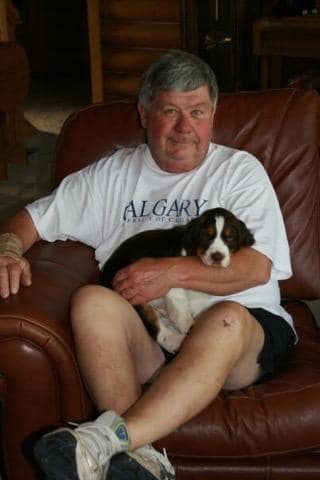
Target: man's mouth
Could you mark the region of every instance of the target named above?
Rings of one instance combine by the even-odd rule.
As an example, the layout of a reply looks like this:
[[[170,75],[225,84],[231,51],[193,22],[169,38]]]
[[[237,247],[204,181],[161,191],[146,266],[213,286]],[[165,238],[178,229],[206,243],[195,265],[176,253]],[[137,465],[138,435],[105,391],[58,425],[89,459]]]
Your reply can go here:
[[[170,141],[175,144],[184,145],[192,145],[196,143],[196,141],[192,138],[170,138]]]

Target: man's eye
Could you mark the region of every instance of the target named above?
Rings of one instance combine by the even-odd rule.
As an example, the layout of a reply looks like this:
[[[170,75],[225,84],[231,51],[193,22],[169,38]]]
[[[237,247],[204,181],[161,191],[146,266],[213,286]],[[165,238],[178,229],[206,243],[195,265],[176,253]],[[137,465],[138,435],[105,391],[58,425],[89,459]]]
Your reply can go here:
[[[199,117],[203,116],[203,111],[201,110],[195,109],[197,110],[193,110],[192,113],[192,115],[195,117]]]
[[[176,109],[172,108],[168,109],[166,109],[164,110],[164,114],[167,116],[174,116],[176,113]]]

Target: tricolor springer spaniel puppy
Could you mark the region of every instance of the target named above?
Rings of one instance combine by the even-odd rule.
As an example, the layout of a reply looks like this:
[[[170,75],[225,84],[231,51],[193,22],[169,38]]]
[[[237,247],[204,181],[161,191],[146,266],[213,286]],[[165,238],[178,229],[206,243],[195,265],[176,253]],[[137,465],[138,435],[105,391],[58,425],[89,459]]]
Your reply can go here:
[[[241,247],[254,245],[254,237],[243,222],[229,211],[222,208],[214,208],[206,211],[201,215],[182,226],[176,226],[170,229],[160,229],[148,230],[137,234],[127,239],[119,246],[105,263],[102,270],[101,283],[108,288],[112,288],[112,281],[117,271],[142,258],[152,258],[180,256],[198,256],[204,264],[209,266],[228,267],[231,261],[232,253],[238,251]],[[179,348],[186,335],[194,322],[193,301],[201,305],[202,299],[207,298],[209,294],[173,287],[163,299],[158,299],[136,307],[149,333],[166,350],[171,353],[175,353]],[[201,308],[197,307],[197,313],[201,313]]]

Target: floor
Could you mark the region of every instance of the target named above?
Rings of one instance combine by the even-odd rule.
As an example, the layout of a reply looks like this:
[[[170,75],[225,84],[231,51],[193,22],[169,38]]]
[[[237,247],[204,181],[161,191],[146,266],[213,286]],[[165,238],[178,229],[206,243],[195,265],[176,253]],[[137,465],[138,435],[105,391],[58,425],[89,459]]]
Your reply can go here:
[[[34,79],[31,83],[30,93],[26,100],[24,110],[25,118],[36,128],[36,134],[30,137],[27,144],[28,156],[27,163],[23,165],[12,164],[8,158],[8,179],[0,182],[0,221],[4,220],[10,216],[27,203],[48,193],[51,188],[51,179],[54,166],[54,151],[58,135],[65,120],[71,113],[90,103],[87,85],[75,84],[69,80],[65,81],[57,79],[53,82],[44,82]]]

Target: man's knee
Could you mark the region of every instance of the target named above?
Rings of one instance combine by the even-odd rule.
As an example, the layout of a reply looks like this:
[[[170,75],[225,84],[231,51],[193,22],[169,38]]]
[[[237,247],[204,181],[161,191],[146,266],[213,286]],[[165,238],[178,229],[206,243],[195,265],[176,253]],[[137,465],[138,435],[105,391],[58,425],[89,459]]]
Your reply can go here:
[[[83,307],[95,300],[99,299],[99,297],[104,297],[108,289],[99,285],[85,285],[76,290],[73,294],[71,298],[71,307],[76,308],[80,306]]]
[[[113,316],[115,316],[110,314],[117,311],[117,303],[124,301],[117,293],[102,286],[98,285],[86,285],[75,291],[71,299],[71,320],[73,328],[77,328],[77,326],[88,322],[92,324],[99,322],[112,320]]]
[[[80,314],[84,313],[91,309],[94,304],[100,303],[105,300],[105,293],[102,289],[103,287],[96,285],[87,285],[82,287],[81,287],[73,293],[70,304],[71,308],[71,318],[76,318]]]
[[[71,302],[71,319],[73,331],[78,332],[90,331],[91,332],[104,330],[106,336],[112,337],[125,335],[131,338],[131,330],[134,331],[135,326],[140,320],[134,308],[120,295],[116,292],[100,285],[87,285],[77,290],[73,295]]]
[[[225,331],[225,333],[236,338],[240,341],[246,339],[247,334],[250,329],[251,319],[248,310],[238,303],[230,301],[224,301],[215,305],[204,313],[199,320],[208,325],[208,330],[212,330],[213,335],[216,330]]]
[[[247,308],[235,302],[229,301],[219,303],[219,314],[217,320],[223,328],[234,332],[235,338],[238,338],[240,347],[241,344],[241,349],[244,354],[248,351],[255,350],[253,351],[259,350],[263,347],[264,335],[263,330],[259,323],[250,313]]]
[[[249,364],[253,361],[254,363],[263,345],[264,335],[261,327],[258,322],[254,319],[246,308],[236,302],[226,301],[215,305],[200,316],[199,321],[196,325],[195,332],[200,328],[200,334],[209,342],[212,335],[213,340],[218,336],[223,343],[227,341],[228,347],[226,354],[233,359],[234,366],[240,362],[246,364],[247,357]]]

